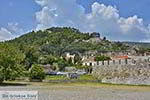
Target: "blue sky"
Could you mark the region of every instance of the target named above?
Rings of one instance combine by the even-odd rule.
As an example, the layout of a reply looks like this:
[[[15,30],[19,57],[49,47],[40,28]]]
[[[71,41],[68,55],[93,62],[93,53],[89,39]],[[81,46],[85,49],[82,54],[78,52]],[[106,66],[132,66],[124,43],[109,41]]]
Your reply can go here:
[[[78,28],[82,31],[90,31],[88,32],[96,31],[101,33],[107,37],[112,40],[119,40],[140,41],[149,41],[150,39],[150,16],[149,12],[150,6],[150,0],[1,0],[0,3],[0,40],[10,39],[10,38],[18,36],[26,32],[33,30],[44,29],[53,26],[70,26]],[[69,2],[71,6],[68,5]],[[86,19],[87,20],[82,20],[82,19]],[[117,35],[118,37],[115,36]]]
[[[36,23],[35,22],[35,12],[39,10],[40,8],[41,7],[37,5],[34,0],[1,0],[0,3],[0,23],[1,21],[0,25],[1,27],[4,26],[6,27],[8,23],[12,22],[15,23],[13,22],[18,22],[20,26],[26,29],[26,30],[31,29],[34,27],[35,27]]]
[[[127,17],[135,15],[139,15],[138,16],[143,18],[146,21],[144,22],[150,23],[150,14],[148,12],[150,8],[150,0],[77,0],[78,3],[83,5],[87,10],[87,12],[89,12],[91,8],[92,3],[96,2],[103,3],[106,5],[110,5],[118,7],[116,8],[119,9],[121,17],[122,16]]]

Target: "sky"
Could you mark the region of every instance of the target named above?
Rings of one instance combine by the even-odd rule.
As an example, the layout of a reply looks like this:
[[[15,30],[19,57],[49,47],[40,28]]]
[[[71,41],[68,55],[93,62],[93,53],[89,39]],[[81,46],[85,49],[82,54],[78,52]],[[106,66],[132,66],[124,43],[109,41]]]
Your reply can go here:
[[[99,32],[102,36],[106,36],[108,39],[118,41],[127,41],[146,42],[150,42],[150,15],[149,11],[150,7],[150,0],[1,0],[0,3],[0,41],[12,39],[33,30],[41,30],[55,26],[55,27],[60,26],[74,27],[78,29],[82,32]]]

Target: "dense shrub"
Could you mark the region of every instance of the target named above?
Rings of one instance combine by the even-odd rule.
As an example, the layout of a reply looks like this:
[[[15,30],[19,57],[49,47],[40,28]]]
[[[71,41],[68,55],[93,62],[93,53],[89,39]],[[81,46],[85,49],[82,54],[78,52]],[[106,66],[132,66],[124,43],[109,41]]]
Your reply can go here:
[[[21,64],[23,61],[25,56],[15,45],[11,45],[6,43],[0,43],[0,49],[1,47],[0,52],[0,78],[1,82],[4,80],[14,80],[19,77],[21,76],[23,70],[23,66]]]
[[[30,73],[30,79],[31,81],[35,79],[42,81],[45,77],[44,69],[43,69],[41,65],[36,64],[32,65],[32,66],[29,73]]]
[[[105,56],[97,56],[96,55],[95,60],[98,61],[110,60],[112,58]]]
[[[4,80],[4,75],[1,69],[0,70],[0,82],[1,84]]]

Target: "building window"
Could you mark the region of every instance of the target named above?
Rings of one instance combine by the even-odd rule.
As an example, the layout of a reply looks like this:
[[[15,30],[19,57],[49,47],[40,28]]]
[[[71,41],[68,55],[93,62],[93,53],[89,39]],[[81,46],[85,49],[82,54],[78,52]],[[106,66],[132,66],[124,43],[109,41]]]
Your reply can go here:
[[[97,65],[99,65],[99,61],[97,61]]]
[[[125,59],[125,64],[128,64],[128,59]]]
[[[115,64],[115,60],[113,60],[113,64]]]
[[[104,65],[104,61],[102,61],[102,65]]]
[[[87,63],[85,63],[85,66],[87,66]]]
[[[121,58],[119,61],[119,64],[121,64]]]
[[[90,66],[92,66],[92,63],[90,63]]]
[[[110,61],[108,59],[108,65],[110,65]]]

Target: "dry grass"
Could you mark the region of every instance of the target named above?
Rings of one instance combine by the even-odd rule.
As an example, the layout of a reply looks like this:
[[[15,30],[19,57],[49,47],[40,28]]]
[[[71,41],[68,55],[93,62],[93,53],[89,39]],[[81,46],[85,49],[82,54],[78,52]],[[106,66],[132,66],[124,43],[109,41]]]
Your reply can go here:
[[[52,86],[56,87],[56,86],[61,88],[62,87],[83,87],[98,88],[109,88],[119,90],[135,91],[144,91],[142,92],[146,91],[150,91],[150,86],[146,85],[130,85],[114,84],[101,83],[95,82],[74,82],[60,83],[56,83],[40,82],[22,82],[10,81],[6,81],[8,82],[4,82],[3,84],[7,84],[8,87],[9,85],[12,86],[16,84],[20,85],[21,86],[25,86],[30,87],[35,86],[39,87],[38,86],[46,87],[44,88],[54,87]],[[22,84],[26,84],[27,85],[22,85]]]

